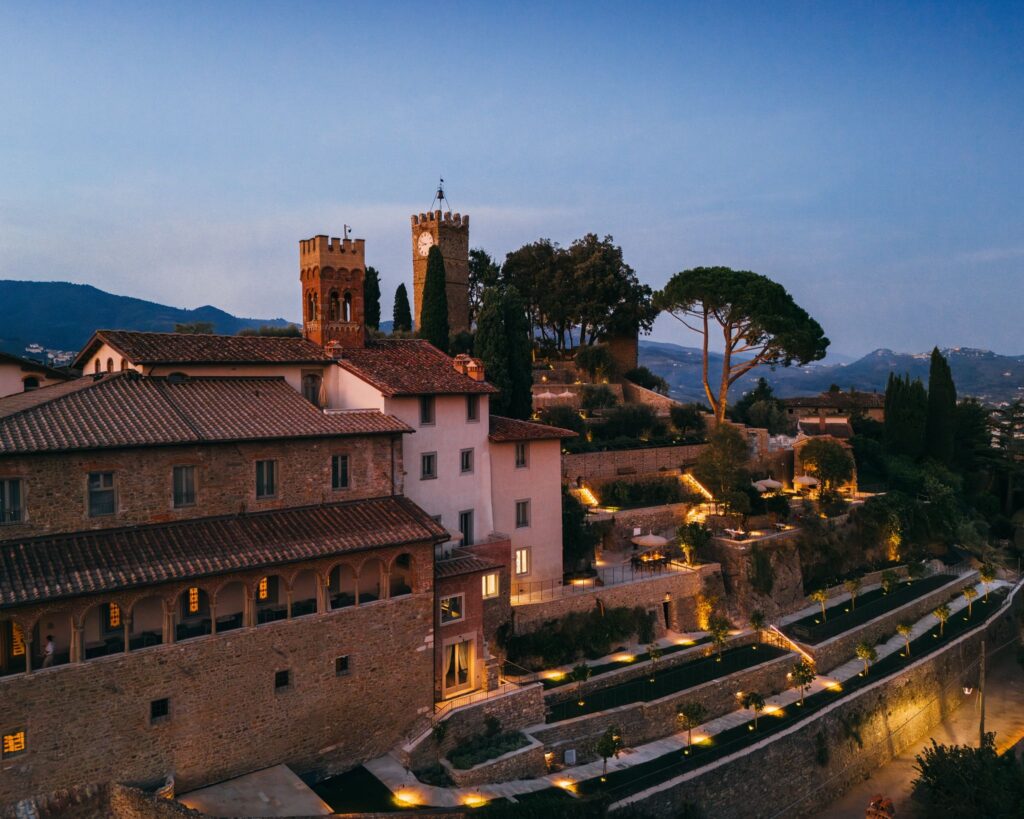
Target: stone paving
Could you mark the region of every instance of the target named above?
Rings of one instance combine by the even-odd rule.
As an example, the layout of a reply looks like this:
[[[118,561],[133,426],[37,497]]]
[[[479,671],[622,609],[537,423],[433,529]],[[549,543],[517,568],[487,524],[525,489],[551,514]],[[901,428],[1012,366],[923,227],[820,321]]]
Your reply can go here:
[[[557,773],[534,779],[484,785],[474,788],[442,788],[422,784],[394,758],[389,755],[366,763],[366,767],[396,794],[401,801],[437,807],[449,807],[501,798],[510,798],[554,786],[563,787],[603,774],[602,760],[565,769]],[[625,750],[618,759],[608,759],[608,772],[625,769],[687,747],[687,733],[683,731],[653,742]],[[703,723],[693,730],[694,744],[753,721],[753,714],[744,708]],[[849,680],[863,671],[863,661],[854,659],[832,670],[828,676],[818,676],[806,691],[808,696]],[[773,713],[782,713],[787,706],[798,707],[799,692],[790,689],[766,699],[766,708],[758,720],[771,719]],[[905,649],[904,638],[896,635],[885,643],[877,645],[878,660]],[[938,622],[929,614],[917,621],[910,636],[911,642],[929,632]],[[949,605],[952,617],[967,607],[967,601],[959,594]],[[989,585],[990,591],[1011,585],[1003,581],[997,581]],[[986,590],[980,581],[976,586],[981,600]]]

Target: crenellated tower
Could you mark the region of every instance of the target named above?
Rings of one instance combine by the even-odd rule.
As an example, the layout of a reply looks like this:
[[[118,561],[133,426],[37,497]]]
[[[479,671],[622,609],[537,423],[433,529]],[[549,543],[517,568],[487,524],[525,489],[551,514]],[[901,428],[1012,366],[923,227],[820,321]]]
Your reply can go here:
[[[365,239],[329,238],[325,235],[318,235],[306,240],[300,240],[300,279],[302,291],[303,323],[303,337],[322,346],[363,347],[366,337],[364,310]]]
[[[469,215],[453,214],[449,211],[436,210],[411,216],[412,238],[414,299],[414,322],[419,327],[427,265],[427,257],[431,246],[438,245],[444,259],[450,330],[454,333],[468,329],[469,321]]]

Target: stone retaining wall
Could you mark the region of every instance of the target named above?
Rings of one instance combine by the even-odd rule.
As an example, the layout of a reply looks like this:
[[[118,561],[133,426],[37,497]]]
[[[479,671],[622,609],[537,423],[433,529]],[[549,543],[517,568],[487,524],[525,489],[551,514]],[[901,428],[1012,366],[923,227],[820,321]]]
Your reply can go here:
[[[814,657],[819,673],[824,673],[847,661],[854,655],[856,646],[862,641],[874,645],[883,637],[891,637],[895,632],[897,624],[903,621],[915,622],[955,596],[964,588],[978,582],[978,574],[973,574],[953,579],[949,583],[899,608],[875,618],[862,625],[815,645],[800,644]]]
[[[562,454],[562,474],[564,479],[574,485],[579,477],[588,482],[653,474],[686,466],[692,466],[700,452],[705,448],[705,444],[656,447],[570,454]]]
[[[863,780],[924,737],[963,702],[962,684],[977,685],[976,663],[982,640],[988,640],[989,650],[1019,638],[1015,619],[1021,608],[1019,595],[984,627],[954,640],[943,650],[923,658],[900,673],[858,690],[799,724],[718,761],[615,803],[612,810],[631,807],[655,816],[673,816],[687,804],[696,804],[706,815],[727,816],[737,819],[767,819],[778,816],[790,819],[817,816],[853,784]],[[826,747],[828,758],[823,765],[818,759],[818,746]]]
[[[640,529],[642,534],[652,533],[666,537],[671,540],[675,538],[677,528],[686,522],[686,516],[691,507],[690,503],[676,503],[622,510],[611,513],[612,530],[608,537],[616,549],[630,548],[635,529]]]
[[[445,758],[441,763],[458,787],[465,787],[523,779],[535,778],[544,775],[547,771],[544,756],[544,746],[538,741],[532,738],[530,744],[468,769],[457,769]]]
[[[707,718],[712,719],[736,709],[736,692],[740,690],[757,690],[766,697],[784,690],[788,685],[786,675],[798,659],[796,654],[788,653],[763,664],[728,675],[650,702],[639,702],[550,724],[539,725],[526,729],[528,734],[543,742],[547,750],[555,752],[558,759],[566,749],[575,748],[580,763],[598,758],[594,747],[602,734],[610,725],[619,727],[626,746],[636,746],[677,732],[676,709],[681,702],[698,701],[708,710]]]

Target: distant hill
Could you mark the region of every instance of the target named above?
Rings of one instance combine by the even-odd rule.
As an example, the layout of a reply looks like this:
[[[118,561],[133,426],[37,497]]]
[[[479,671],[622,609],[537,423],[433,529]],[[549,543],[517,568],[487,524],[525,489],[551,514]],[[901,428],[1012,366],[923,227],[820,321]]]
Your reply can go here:
[[[930,353],[899,353],[886,349],[879,349],[851,363],[825,364],[775,369],[759,368],[739,381],[733,388],[733,400],[754,386],[758,377],[763,376],[770,382],[778,396],[810,395],[825,391],[833,384],[866,392],[883,392],[890,372],[908,373],[927,382]],[[988,403],[998,403],[1024,396],[1024,356],[1008,356],[971,348],[953,348],[942,351],[949,360],[959,395],[976,397]],[[640,340],[640,362],[669,382],[672,396],[684,401],[705,401],[701,379],[701,353],[699,349],[672,344]],[[711,364],[713,371],[720,371],[722,356],[713,354]]]
[[[176,308],[140,299],[112,294],[91,286],[61,282],[37,282],[0,280],[0,350],[24,356],[27,344],[36,343],[47,349],[80,350],[95,329],[127,329],[149,331],[173,331],[177,323],[210,322],[217,332],[232,335],[243,329],[266,325],[283,326],[289,323],[283,319],[240,318],[208,305],[193,309]]]

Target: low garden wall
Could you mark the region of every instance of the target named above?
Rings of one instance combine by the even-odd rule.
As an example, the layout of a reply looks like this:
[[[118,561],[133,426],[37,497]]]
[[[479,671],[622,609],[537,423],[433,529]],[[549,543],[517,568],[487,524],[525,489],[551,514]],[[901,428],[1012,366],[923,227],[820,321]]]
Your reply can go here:
[[[547,770],[544,755],[544,746],[535,739],[531,739],[530,744],[468,769],[457,769],[445,758],[441,763],[457,787],[465,787],[523,779],[535,778],[544,775]]]
[[[678,527],[686,522],[686,516],[692,505],[688,503],[673,503],[654,506],[618,510],[611,514],[612,530],[609,537],[616,548],[628,548],[635,529],[640,529],[643,534],[651,533],[674,539]]]
[[[562,474],[564,479],[573,485],[580,478],[588,482],[607,480],[625,476],[650,475],[685,466],[692,466],[700,452],[706,447],[705,443],[684,445],[617,450],[562,455]]]
[[[907,576],[907,566],[899,566],[888,570],[884,569],[868,573],[860,577],[861,584],[863,589],[881,584],[882,574],[886,571],[894,571],[900,580],[906,580]],[[840,584],[826,588],[826,593],[830,599],[840,596],[848,592],[841,582]]]
[[[963,589],[978,582],[978,573],[973,573],[962,577],[954,578],[947,584],[903,606],[815,645],[799,644],[813,656],[819,673],[824,673],[848,661],[855,653],[856,646],[863,641],[874,646],[883,637],[887,638],[895,634],[897,624],[903,621],[915,622],[955,596]]]
[[[740,671],[649,702],[638,702],[550,724],[537,725],[524,730],[531,736],[543,742],[547,750],[555,752],[557,758],[567,749],[575,749],[580,763],[597,758],[595,744],[606,729],[613,726],[620,728],[625,745],[636,746],[677,732],[676,709],[681,702],[699,701],[707,710],[707,720],[736,710],[736,692],[740,690],[755,690],[766,696],[782,691],[788,686],[786,675],[797,661],[797,654],[788,653],[761,665]]]
[[[919,741],[960,705],[964,698],[962,684],[977,685],[977,659],[983,639],[991,648],[1018,639],[1016,617],[1020,609],[1020,594],[985,625],[950,642],[948,646],[908,666],[904,671],[858,690],[790,728],[714,762],[616,802],[610,808],[615,811],[629,807],[658,817],[675,815],[688,805],[696,805],[704,814],[749,819],[797,819],[819,815],[852,785],[861,781]]]

